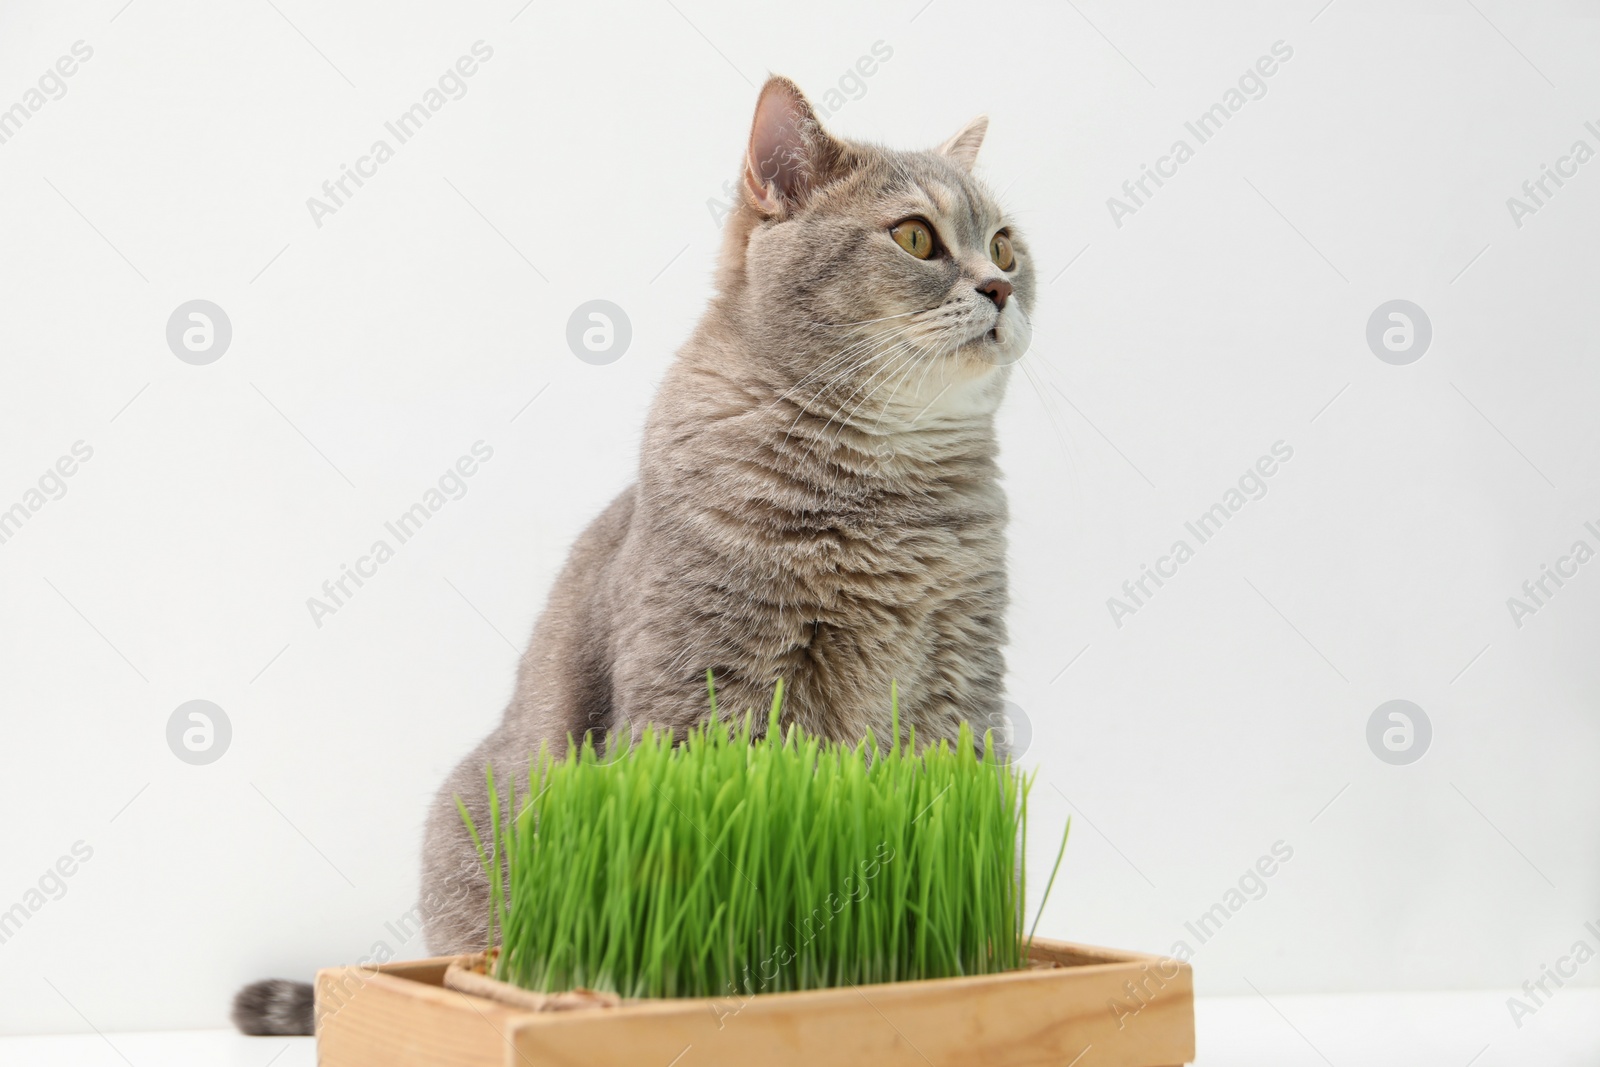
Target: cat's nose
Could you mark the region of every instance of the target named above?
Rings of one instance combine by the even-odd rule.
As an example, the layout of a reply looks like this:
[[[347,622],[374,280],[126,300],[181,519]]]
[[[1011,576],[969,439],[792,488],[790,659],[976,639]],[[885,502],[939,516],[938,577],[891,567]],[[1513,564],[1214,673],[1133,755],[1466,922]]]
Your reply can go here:
[[[1011,283],[1001,278],[994,278],[977,284],[978,291],[992,300],[998,309],[1003,309],[1008,299],[1014,291]]]

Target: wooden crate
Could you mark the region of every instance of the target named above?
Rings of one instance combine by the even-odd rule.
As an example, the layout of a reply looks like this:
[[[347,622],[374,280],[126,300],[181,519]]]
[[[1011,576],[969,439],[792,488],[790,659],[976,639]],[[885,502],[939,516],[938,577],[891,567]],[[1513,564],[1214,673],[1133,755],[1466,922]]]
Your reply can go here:
[[[657,1000],[566,1012],[529,1012],[443,987],[443,974],[453,958],[321,970],[316,981],[318,1058],[321,1067],[889,1067],[1173,1067],[1194,1059],[1192,972],[1188,966],[1162,957],[1040,940],[1033,945],[1034,959],[1060,966],[981,977],[944,979],[721,999]]]

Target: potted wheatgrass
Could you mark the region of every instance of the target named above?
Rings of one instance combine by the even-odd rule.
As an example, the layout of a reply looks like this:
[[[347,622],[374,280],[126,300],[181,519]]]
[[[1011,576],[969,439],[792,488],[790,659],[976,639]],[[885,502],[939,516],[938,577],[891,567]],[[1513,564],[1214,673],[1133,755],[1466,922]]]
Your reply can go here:
[[[1039,940],[1025,927],[1027,798],[1032,782],[963,725],[958,741],[919,746],[913,730],[901,735],[894,691],[892,737],[841,745],[780,724],[781,682],[761,733],[750,711],[729,721],[716,715],[680,737],[649,727],[602,750],[591,740],[569,746],[564,757],[538,752],[523,788],[487,777],[489,826],[478,826],[460,805],[489,880],[489,944],[477,955],[318,974],[320,1064],[693,1065],[948,1064],[1170,1067],[1193,1057],[1192,984],[1188,967],[1175,961]],[[1044,893],[1047,898],[1067,842],[1064,833]]]

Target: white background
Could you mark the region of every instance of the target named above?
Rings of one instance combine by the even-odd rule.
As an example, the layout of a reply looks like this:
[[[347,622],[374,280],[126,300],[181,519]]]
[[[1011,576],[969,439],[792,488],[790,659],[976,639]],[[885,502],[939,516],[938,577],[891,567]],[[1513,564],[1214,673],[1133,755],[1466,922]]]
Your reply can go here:
[[[1600,123],[1600,23],[1578,6],[1496,2],[1153,5],[812,4],[777,18],[731,3],[397,5],[113,0],[88,4],[7,3],[0,13],[0,109],[12,105],[79,39],[94,55],[0,150],[0,510],[12,506],[79,439],[95,454],[0,550],[1,910],[81,839],[94,855],[0,950],[0,1031],[219,1026],[237,984],[423,945],[385,928],[415,901],[421,819],[438,780],[501,714],[516,658],[572,537],[631,477],[641,422],[661,372],[703,308],[720,233],[709,204],[735,174],[759,80],[781,71],[818,99],[881,40],[894,54],[828,122],[841,135],[929,147],[982,111],[993,120],[980,163],[1040,257],[1035,347],[1000,416],[1013,513],[1010,695],[1031,722],[1036,873],[1069,813],[1074,836],[1041,929],[1052,936],[1161,952],[1188,941],[1201,993],[1517,988],[1570,950],[1600,913],[1598,560],[1517,627],[1505,602],[1600,521],[1593,325],[1600,161],[1592,161],[1518,228],[1505,201]],[[317,628],[305,604],[480,439],[495,456],[351,601]],[[1105,604],[1280,439],[1294,457],[1140,612],[1116,626]],[[316,227],[305,204],[480,39],[494,56],[343,208]],[[1107,204],[1279,40],[1294,57],[1135,214],[1114,224]],[[594,297],[625,308],[634,340],[619,362],[592,367],[566,348],[568,314]],[[191,367],[166,347],[167,316],[196,297],[226,309],[234,339],[215,364]],[[1397,297],[1426,309],[1434,340],[1419,362],[1393,367],[1367,348],[1367,316]],[[167,717],[191,698],[224,707],[234,736],[220,761],[191,767],[167,748]],[[1395,697],[1425,708],[1434,736],[1422,760],[1393,767],[1368,750],[1367,718]],[[1203,946],[1186,929],[1280,840],[1294,856]],[[1510,1062],[1541,1021],[1494,1010],[1456,1040],[1481,1065]]]

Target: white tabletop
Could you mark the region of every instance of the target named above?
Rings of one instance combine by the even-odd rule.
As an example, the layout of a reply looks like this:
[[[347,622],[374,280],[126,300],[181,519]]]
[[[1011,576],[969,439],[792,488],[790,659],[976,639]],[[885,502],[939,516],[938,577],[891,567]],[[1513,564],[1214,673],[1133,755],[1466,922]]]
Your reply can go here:
[[[1518,1027],[1505,1005],[1509,992],[1370,994],[1197,999],[1198,1067],[1595,1067],[1600,1063],[1600,989],[1567,987]],[[309,1038],[247,1038],[226,1030],[67,1035],[42,1037],[0,1037],[0,1067],[314,1067],[315,1043]]]

